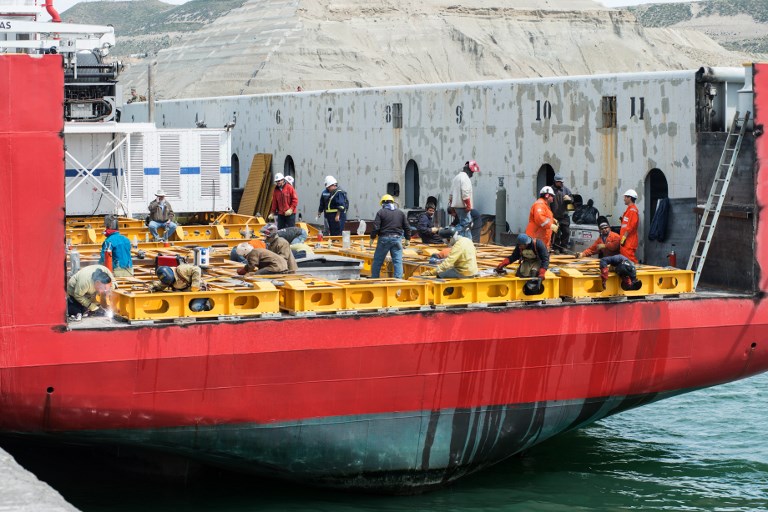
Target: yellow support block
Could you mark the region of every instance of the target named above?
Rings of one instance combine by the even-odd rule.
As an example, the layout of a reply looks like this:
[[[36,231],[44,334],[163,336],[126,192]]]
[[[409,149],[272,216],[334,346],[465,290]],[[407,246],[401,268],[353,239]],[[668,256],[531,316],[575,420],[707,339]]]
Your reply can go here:
[[[404,308],[425,306],[429,304],[429,295],[426,283],[396,279],[370,279],[366,280],[348,280],[338,281],[345,287],[346,295],[346,305],[348,309],[357,310],[375,310],[385,308]]]
[[[433,305],[463,305],[479,303],[493,304],[520,301],[537,301],[560,298],[559,279],[553,274],[548,272],[546,277],[542,282],[544,288],[542,293],[531,295],[525,294],[525,284],[531,279],[508,276],[472,278],[466,279],[431,279],[427,281],[432,289],[430,294]],[[418,278],[422,280],[426,278]]]
[[[111,300],[117,314],[129,320],[165,320],[183,317],[190,318],[205,318],[223,316],[257,316],[262,314],[279,312],[279,290],[269,282],[254,282],[254,289],[240,290],[216,290],[193,292],[160,292],[152,293],[141,291],[133,291],[115,290],[112,294]],[[209,299],[214,307],[209,311],[193,312],[189,307],[191,300],[201,298]]]
[[[324,281],[313,279],[291,279],[285,281],[281,289],[280,305],[282,309],[293,313],[310,312],[326,312],[376,310],[388,308],[416,308],[430,304],[427,283],[390,279]]]
[[[346,298],[345,291],[341,285],[333,282],[319,280],[299,279],[286,279],[280,290],[280,308],[292,312],[331,312],[345,309]]]
[[[625,291],[621,287],[619,278],[613,271],[609,275],[605,290],[602,289],[602,282],[598,268],[583,268],[561,267],[559,273],[561,280],[561,292],[563,296],[578,298],[588,297],[593,298],[602,298],[619,296],[673,295],[693,292],[693,271],[655,267],[641,267],[637,272],[637,279],[641,281],[642,287],[638,290]]]

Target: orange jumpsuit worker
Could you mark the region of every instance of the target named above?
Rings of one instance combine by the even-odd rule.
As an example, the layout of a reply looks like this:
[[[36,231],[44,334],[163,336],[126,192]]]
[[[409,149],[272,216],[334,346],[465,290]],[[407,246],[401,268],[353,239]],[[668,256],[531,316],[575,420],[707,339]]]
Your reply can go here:
[[[639,263],[636,256],[636,251],[639,244],[638,234],[639,220],[639,211],[635,204],[638,196],[634,189],[628,189],[624,195],[624,202],[627,208],[621,218],[620,241],[621,246],[620,250],[620,254],[626,257],[635,263]]]
[[[548,251],[551,245],[552,233],[557,231],[559,227],[555,219],[550,206],[554,199],[554,190],[549,186],[545,186],[540,191],[540,197],[534,203],[531,208],[529,216],[529,222],[526,229],[526,234],[532,238],[542,240],[546,245]]]

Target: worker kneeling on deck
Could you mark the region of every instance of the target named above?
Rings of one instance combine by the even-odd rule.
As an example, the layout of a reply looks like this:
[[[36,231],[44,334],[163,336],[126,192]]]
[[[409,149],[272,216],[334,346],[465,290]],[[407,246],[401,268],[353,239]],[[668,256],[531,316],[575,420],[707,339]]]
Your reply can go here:
[[[549,265],[549,254],[545,244],[542,240],[533,238],[521,232],[517,238],[517,244],[511,255],[503,260],[496,268],[497,273],[505,273],[505,267],[516,261],[520,263],[516,272],[516,277],[529,278],[544,278]]]
[[[612,231],[606,217],[600,216],[597,220],[599,231],[599,238],[588,248],[584,251],[576,254],[577,258],[589,257],[596,254],[601,258],[608,256],[612,256],[620,253],[620,247],[621,235]]]
[[[460,235],[456,229],[450,227],[439,230],[438,234],[451,249],[447,257],[439,263],[437,267],[433,270],[428,270],[420,274],[423,276],[432,276],[436,275],[441,278],[470,278],[476,275],[478,271],[475,246],[471,239]]]
[[[207,288],[201,277],[202,273],[200,267],[190,264],[181,264],[176,267],[162,266],[157,267],[155,274],[159,280],[151,284],[149,290],[151,292],[161,291],[182,292],[206,290]],[[196,298],[191,300],[189,306],[192,311],[198,312],[211,310],[213,306],[208,298]]]
[[[67,285],[67,311],[71,320],[78,321],[84,316],[105,316],[107,312],[107,296],[116,284],[112,273],[103,265],[91,265],[81,269],[69,278]]]
[[[245,266],[236,272],[240,275],[244,275],[249,272],[253,272],[258,275],[269,274],[283,274],[288,272],[288,263],[284,258],[266,249],[255,248],[247,242],[244,242],[235,247],[237,255],[245,259]]]
[[[266,247],[268,250],[284,258],[286,260],[289,272],[296,272],[298,267],[288,241],[278,235],[278,227],[274,224],[267,224],[260,230],[261,234],[265,237]]]
[[[611,267],[621,279],[621,288],[626,291],[634,291],[639,290],[642,286],[642,282],[636,279],[636,268],[633,262],[625,256],[620,255],[609,256],[601,258],[599,262],[603,289],[605,289]]]

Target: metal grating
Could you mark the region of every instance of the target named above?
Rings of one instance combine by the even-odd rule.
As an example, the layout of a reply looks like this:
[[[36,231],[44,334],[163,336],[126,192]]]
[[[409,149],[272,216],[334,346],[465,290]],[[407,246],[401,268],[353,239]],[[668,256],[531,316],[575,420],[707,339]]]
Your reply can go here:
[[[200,141],[201,188],[202,197],[219,197],[220,193],[220,142],[218,134],[200,134]]]
[[[130,200],[141,200],[145,199],[144,174],[144,137],[140,134],[132,134],[130,140],[130,156],[128,174],[130,186]]]
[[[159,135],[160,149],[160,178],[161,188],[165,191],[168,198],[173,198],[180,199],[180,134],[162,133]]]

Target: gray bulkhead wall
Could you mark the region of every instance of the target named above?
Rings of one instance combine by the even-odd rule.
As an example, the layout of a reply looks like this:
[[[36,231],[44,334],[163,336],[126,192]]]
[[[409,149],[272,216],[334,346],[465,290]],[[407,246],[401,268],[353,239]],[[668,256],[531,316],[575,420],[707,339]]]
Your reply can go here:
[[[241,163],[241,185],[255,153],[272,153],[273,172],[280,172],[287,156],[294,160],[301,212],[306,220],[314,219],[324,176],[333,174],[350,196],[350,218],[373,218],[388,182],[400,183],[402,204],[406,162],[413,159],[419,167],[421,206],[428,195],[437,195],[445,208],[452,179],[467,159],[477,159],[482,171],[474,180],[476,206],[483,213],[493,214],[498,177],[504,177],[507,194],[507,219],[513,232],[525,230],[529,209],[537,194],[536,177],[541,164],[548,164],[565,177],[566,185],[586,199],[593,199],[600,212],[611,216],[611,223],[618,226],[623,208],[622,193],[632,187],[640,194],[638,205],[643,223],[645,178],[651,169],[660,169],[667,179],[670,199],[695,199],[696,136],[694,98],[695,76],[693,71],[500,81],[195,99],[158,102],[156,113],[158,126],[193,127],[196,117],[205,121],[209,127],[223,126],[237,116],[231,144]],[[602,97],[616,96],[616,127],[603,127]],[[146,107],[126,105],[123,120],[142,121]],[[402,104],[402,128],[395,127],[392,113],[396,104]]]
[[[758,269],[755,257],[755,241],[756,223],[755,138],[753,132],[748,132],[743,139],[741,147],[717,225],[702,273],[700,283],[713,285],[740,290],[758,290],[757,281]],[[697,205],[704,205],[707,201],[714,176],[726,141],[727,133],[699,133],[699,150],[697,172]],[[697,222],[700,218],[701,210],[698,211]]]

